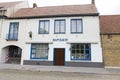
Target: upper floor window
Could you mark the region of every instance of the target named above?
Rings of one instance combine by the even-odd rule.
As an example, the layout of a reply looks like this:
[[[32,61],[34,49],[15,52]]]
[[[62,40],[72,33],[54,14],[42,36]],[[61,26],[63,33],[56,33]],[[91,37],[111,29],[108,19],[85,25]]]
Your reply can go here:
[[[18,33],[19,23],[17,22],[12,22],[11,24],[10,22],[9,33],[7,36],[7,40],[17,40],[18,38]]]
[[[39,23],[39,33],[42,34],[48,34],[49,32],[49,20],[40,20]]]
[[[83,27],[82,23],[82,19],[72,19],[71,22],[71,33],[82,33],[82,29]]]
[[[63,19],[59,20],[55,20],[55,27],[54,25],[55,28],[54,33],[59,34],[64,34],[65,32],[65,20]]]
[[[74,60],[91,60],[91,48],[90,44],[85,44],[79,43],[81,44],[77,43],[79,44],[71,44],[71,59]]]

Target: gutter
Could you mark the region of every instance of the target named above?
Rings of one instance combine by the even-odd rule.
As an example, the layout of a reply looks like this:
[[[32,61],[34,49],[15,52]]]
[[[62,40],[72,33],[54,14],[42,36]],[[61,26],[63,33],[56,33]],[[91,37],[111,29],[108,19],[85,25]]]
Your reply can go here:
[[[14,17],[9,17],[6,19],[27,19],[40,18],[46,18],[59,17],[69,17],[82,16],[99,16],[99,13],[93,13],[91,14],[65,14],[53,15],[47,15],[35,16],[26,16]]]

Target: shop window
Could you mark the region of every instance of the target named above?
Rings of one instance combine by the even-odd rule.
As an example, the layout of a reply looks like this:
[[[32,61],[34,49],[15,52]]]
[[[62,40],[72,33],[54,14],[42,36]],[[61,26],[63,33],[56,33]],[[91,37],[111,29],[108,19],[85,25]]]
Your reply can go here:
[[[48,44],[41,44],[43,43],[39,44],[34,44],[36,43],[32,44],[31,45],[31,59],[48,59],[48,51],[49,47],[48,49]]]
[[[91,49],[90,44],[71,44],[71,60],[91,60]]]

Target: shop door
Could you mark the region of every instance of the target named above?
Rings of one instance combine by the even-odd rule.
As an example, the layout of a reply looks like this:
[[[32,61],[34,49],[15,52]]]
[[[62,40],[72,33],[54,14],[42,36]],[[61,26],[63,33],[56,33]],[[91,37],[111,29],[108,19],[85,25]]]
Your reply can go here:
[[[55,48],[54,51],[54,65],[57,66],[64,66],[65,58],[65,48]]]

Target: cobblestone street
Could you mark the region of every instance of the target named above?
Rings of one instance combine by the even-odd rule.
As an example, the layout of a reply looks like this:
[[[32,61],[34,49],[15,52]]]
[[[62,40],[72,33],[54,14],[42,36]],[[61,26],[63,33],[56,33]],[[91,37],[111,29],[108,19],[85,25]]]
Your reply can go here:
[[[94,74],[80,73],[66,72],[54,72],[50,71],[52,72],[43,71],[37,72],[39,71],[31,71],[17,70],[0,70],[0,80],[120,80],[120,75],[112,75],[108,74],[110,75],[104,74]]]

